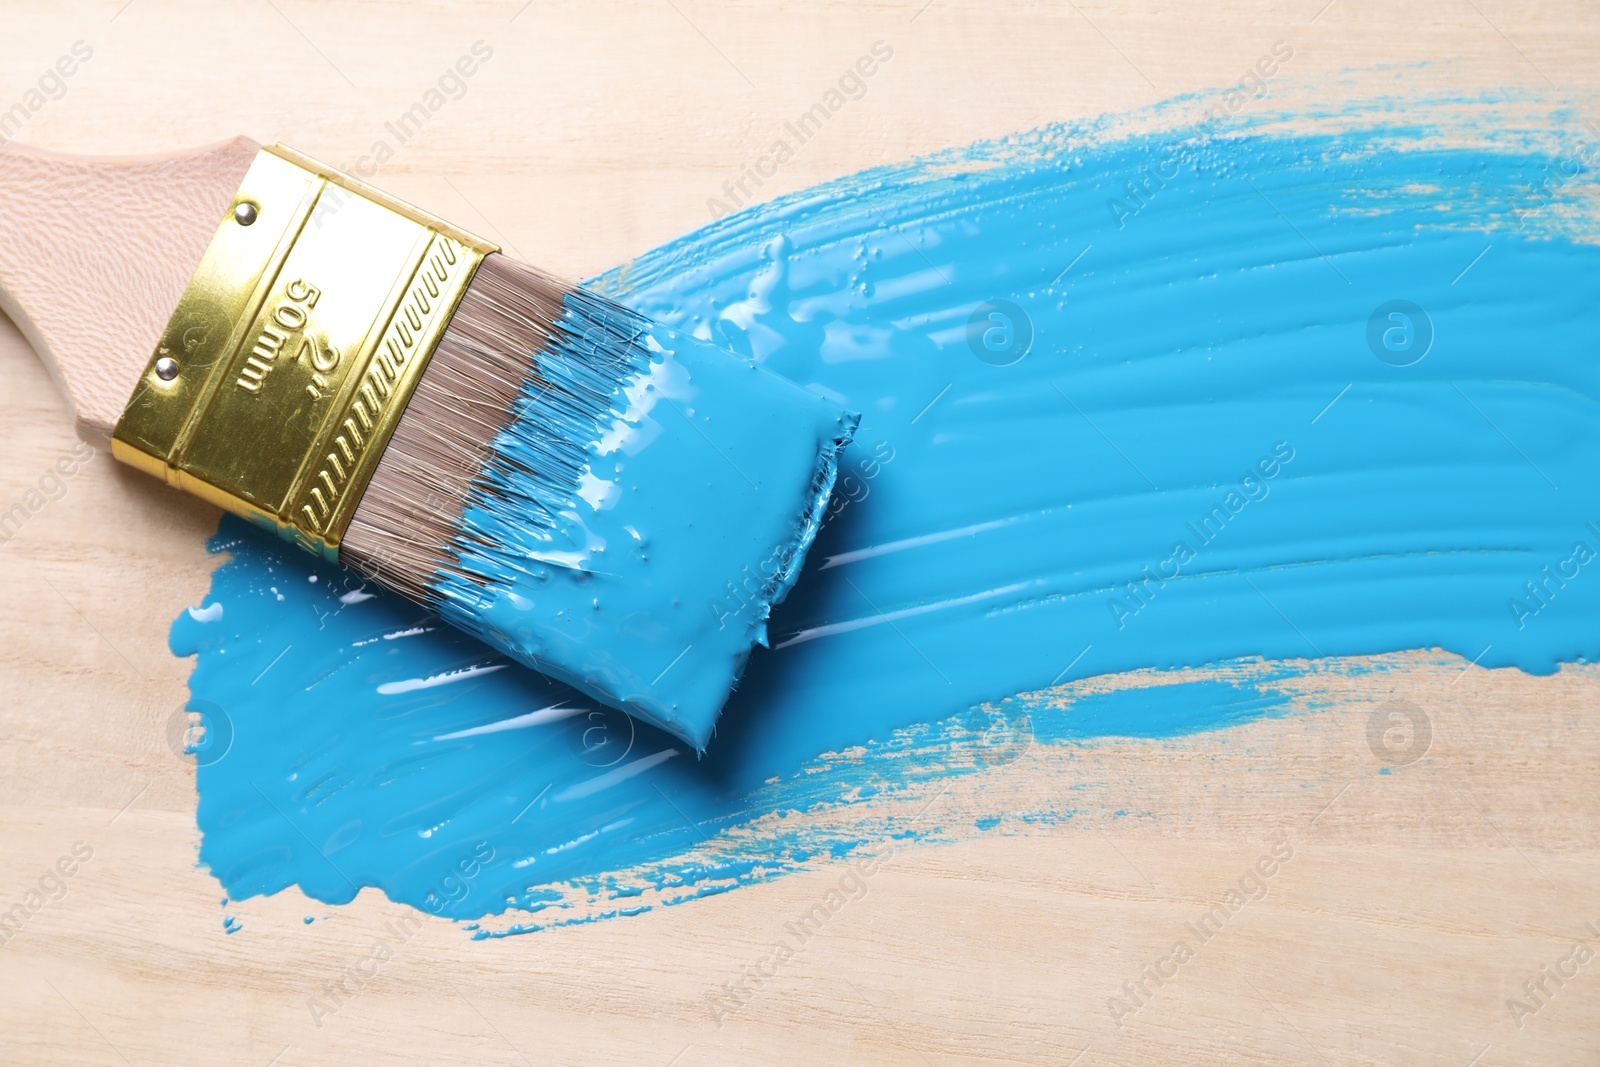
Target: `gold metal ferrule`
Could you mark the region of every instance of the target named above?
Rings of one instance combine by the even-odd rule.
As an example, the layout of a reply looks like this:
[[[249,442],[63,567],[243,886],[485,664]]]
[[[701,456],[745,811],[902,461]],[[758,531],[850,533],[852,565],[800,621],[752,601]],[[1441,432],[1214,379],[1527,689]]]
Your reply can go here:
[[[193,276],[113,433],[113,456],[251,521],[331,560],[413,390],[481,262],[498,247],[280,145],[259,152]]]

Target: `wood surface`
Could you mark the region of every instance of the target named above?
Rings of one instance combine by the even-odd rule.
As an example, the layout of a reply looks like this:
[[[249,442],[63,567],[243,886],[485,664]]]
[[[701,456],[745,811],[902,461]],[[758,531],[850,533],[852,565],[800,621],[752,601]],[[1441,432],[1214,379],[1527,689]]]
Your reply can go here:
[[[0,510],[28,497],[61,459],[71,471],[0,552],[0,907],[7,910],[81,842],[67,890],[0,948],[0,1064],[554,1063],[625,1064],[847,1063],[1564,1065],[1600,1063],[1600,959],[1581,966],[1529,1017],[1514,1021],[1505,1003],[1586,941],[1600,948],[1600,671],[1585,666],[1540,679],[1423,653],[1390,657],[1383,672],[1326,675],[1322,707],[1181,740],[1030,749],[1015,763],[927,798],[952,823],[980,790],[1025,806],[1070,790],[1077,818],[946,846],[901,846],[856,900],[719,1027],[706,1003],[840,878],[829,867],[626,920],[483,943],[432,919],[335,1015],[316,1023],[306,1001],[366,954],[387,923],[415,913],[369,890],[346,908],[310,903],[294,890],[229,906],[245,929],[224,934],[218,882],[197,866],[193,773],[165,741],[189,668],[165,649],[168,622],[207,590],[215,511],[75,446],[72,408],[22,334],[0,320]],[[15,135],[38,149],[105,155],[175,152],[245,134],[352,166],[384,139],[395,151],[372,181],[501,241],[519,258],[584,277],[707,221],[707,203],[878,39],[894,46],[894,60],[760,191],[764,196],[978,138],[1234,84],[1279,39],[1296,51],[1281,80],[1329,106],[1360,91],[1556,88],[1585,95],[1600,81],[1600,8],[1588,1],[998,3],[991,0],[710,4],[684,0],[632,3],[174,3],[0,3],[0,116],[81,40],[94,51]],[[1251,903],[1118,1027],[1107,1006],[1280,840],[1294,851]],[[1397,698],[1423,708],[1431,738],[1427,756],[1389,774],[1368,738],[1374,710]],[[387,128],[481,39],[494,53],[421,131],[401,141]]]

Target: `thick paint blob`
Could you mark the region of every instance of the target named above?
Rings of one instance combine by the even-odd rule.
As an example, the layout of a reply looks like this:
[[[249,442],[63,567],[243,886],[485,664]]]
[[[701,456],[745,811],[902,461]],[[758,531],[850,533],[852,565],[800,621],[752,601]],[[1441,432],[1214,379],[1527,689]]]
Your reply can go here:
[[[701,760],[667,736],[603,711],[402,604],[228,521],[216,545],[229,551],[204,608],[174,624],[173,649],[199,655],[191,683],[197,711],[233,731],[225,756],[199,755],[201,858],[235,898],[298,885],[318,900],[345,902],[364,885],[434,913],[471,919],[515,907],[513,930],[580,920],[718,892],[912,827],[793,816],[1013,760],[1023,749],[1106,735],[1171,736],[1283,710],[1294,672],[1265,666],[1089,697],[1073,681],[1133,669],[1442,649],[1484,665],[1545,673],[1600,653],[1599,247],[1572,237],[1594,213],[1593,165],[1564,166],[1580,150],[1499,126],[1467,148],[1431,129],[1397,128],[1345,115],[1321,133],[1199,129],[1103,137],[1062,129],[864,174],[728,217],[595,283],[668,325],[728,347],[863,416],[813,551]]]
[[[766,645],[769,609],[788,594],[829,502],[840,448],[853,432],[857,417],[750,362],[641,318],[580,290],[566,296],[567,310],[517,399],[508,425],[495,436],[431,593],[442,617],[524,663],[673,733],[702,751],[754,644]],[[733,603],[713,616],[703,604],[731,599]]]

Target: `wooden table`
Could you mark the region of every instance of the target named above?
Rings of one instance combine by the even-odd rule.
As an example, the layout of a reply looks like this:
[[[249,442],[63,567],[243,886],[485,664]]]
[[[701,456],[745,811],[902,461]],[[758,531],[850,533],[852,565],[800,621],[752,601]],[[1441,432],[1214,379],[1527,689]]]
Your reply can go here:
[[[1530,1017],[1514,1020],[1505,1003],[1585,940],[1600,947],[1600,670],[1576,667],[1542,679],[1417,653],[1380,675],[1326,678],[1332,707],[1168,742],[1115,741],[1034,752],[985,781],[967,780],[938,801],[958,813],[969,791],[1078,789],[1083,817],[1026,834],[899,850],[850,906],[720,1027],[706,1003],[839,878],[827,868],[628,920],[479,943],[448,922],[430,921],[334,1016],[315,1021],[307,1000],[367,952],[386,922],[413,912],[369,890],[347,908],[310,904],[295,890],[230,906],[247,932],[224,935],[218,882],[196,865],[194,772],[168,750],[164,725],[184,697],[187,666],[164,647],[169,620],[206,591],[215,513],[98,456],[0,552],[0,826],[0,911],[78,848],[65,898],[51,901],[0,949],[0,1061],[8,1064],[627,1063],[1429,1064],[1442,1066],[1600,1063],[1600,962],[1588,962]],[[485,230],[547,268],[584,277],[709,220],[707,202],[876,40],[895,48],[893,64],[763,189],[763,196],[978,138],[1234,83],[1279,39],[1295,49],[1286,82],[1330,100],[1386,83],[1398,63],[1412,86],[1590,89],[1600,80],[1600,12],[1591,1],[1029,3],[970,0],[717,5],[691,0],[620,3],[169,3],[151,0],[27,4],[8,0],[0,49],[0,108],[10,105],[79,40],[94,53],[19,133],[26,143],[96,154],[192,147],[243,132],[349,165],[383,139],[397,149],[377,183]],[[73,442],[65,407],[21,336],[0,319],[0,504],[19,498]],[[1293,852],[1250,903],[1118,1027],[1107,1005],[1275,845]],[[1430,758],[1386,776],[1367,741],[1371,707],[1395,698],[1426,710]],[[454,99],[401,144],[387,127],[480,40],[493,51]]]

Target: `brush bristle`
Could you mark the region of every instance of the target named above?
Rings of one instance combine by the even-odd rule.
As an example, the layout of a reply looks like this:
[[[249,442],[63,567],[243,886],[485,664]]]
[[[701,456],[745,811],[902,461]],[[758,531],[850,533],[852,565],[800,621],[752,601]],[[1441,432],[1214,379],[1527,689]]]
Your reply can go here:
[[[473,486],[484,476],[492,444],[517,415],[518,402],[531,382],[548,387],[547,401],[599,417],[616,387],[648,363],[648,354],[630,347],[645,325],[641,316],[497,253],[484,259],[416,388],[353,517],[341,547],[340,562],[430,609],[439,608],[437,585],[440,570],[460,564],[453,547],[462,533],[461,515]],[[530,501],[529,522],[551,526],[551,509],[565,506],[585,465],[584,441],[551,427],[541,473],[552,484],[549,498]],[[555,346],[580,346],[589,356],[587,374],[558,383],[544,381],[541,364]],[[587,335],[574,337],[570,303],[596,306]]]
[[[526,664],[683,737],[702,750],[754,644],[765,644],[768,613],[794,583],[829,500],[840,451],[854,433],[857,417],[750,362],[656,324],[621,305],[495,254],[485,258],[419,381],[345,535],[340,561]]]

